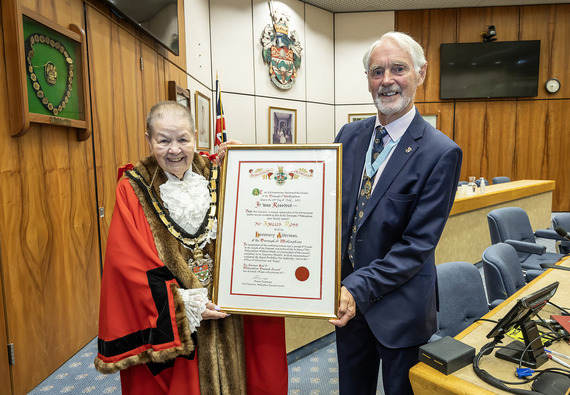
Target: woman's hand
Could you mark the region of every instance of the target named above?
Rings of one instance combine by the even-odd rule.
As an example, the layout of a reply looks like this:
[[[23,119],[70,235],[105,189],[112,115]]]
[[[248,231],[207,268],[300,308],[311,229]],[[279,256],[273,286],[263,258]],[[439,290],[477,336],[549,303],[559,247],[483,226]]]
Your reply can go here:
[[[227,150],[227,145],[236,144],[242,144],[242,142],[237,140],[229,140],[221,143],[218,149],[217,156],[215,160],[216,164],[216,165],[221,166]]]
[[[206,303],[206,309],[202,314],[202,319],[204,320],[219,319],[228,317],[231,314],[228,314],[220,310],[220,307],[216,305],[211,302],[207,302],[209,303]]]

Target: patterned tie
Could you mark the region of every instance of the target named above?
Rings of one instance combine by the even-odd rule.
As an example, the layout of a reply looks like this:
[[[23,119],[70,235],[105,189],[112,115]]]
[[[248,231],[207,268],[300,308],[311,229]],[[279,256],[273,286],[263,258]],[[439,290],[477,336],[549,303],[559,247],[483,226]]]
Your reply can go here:
[[[361,187],[358,197],[353,224],[353,226],[349,242],[348,249],[349,258],[354,268],[354,260],[353,253],[354,255],[355,238],[356,232],[359,227],[363,217],[365,205],[370,197],[376,172],[370,177],[367,175],[365,170],[362,178]],[[384,147],[382,140],[387,134],[387,130],[383,127],[379,126],[376,129],[372,152],[372,161],[373,163],[382,151]]]

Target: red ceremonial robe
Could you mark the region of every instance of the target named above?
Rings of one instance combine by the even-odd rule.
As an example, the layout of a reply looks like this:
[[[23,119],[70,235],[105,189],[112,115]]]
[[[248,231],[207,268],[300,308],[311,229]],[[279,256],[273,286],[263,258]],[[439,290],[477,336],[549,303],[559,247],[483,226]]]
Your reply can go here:
[[[99,333],[99,352],[95,362],[97,369],[106,373],[121,370],[122,394],[200,394],[200,375],[197,361],[200,357],[200,342],[194,350],[195,339],[193,335],[190,341],[184,333],[188,323],[177,301],[176,288],[181,286],[178,280],[160,259],[149,222],[133,188],[127,179],[122,179],[117,187],[115,208],[108,237],[101,291]],[[285,394],[287,390],[287,368],[283,318],[244,316],[243,320],[247,385],[247,394]],[[241,316],[233,315],[220,321],[238,320]]]

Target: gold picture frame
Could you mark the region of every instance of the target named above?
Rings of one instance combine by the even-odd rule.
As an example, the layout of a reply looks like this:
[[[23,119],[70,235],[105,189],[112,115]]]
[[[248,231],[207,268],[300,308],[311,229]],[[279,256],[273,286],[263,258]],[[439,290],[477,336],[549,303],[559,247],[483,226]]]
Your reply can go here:
[[[223,165],[220,189],[219,216],[214,274],[213,301],[228,313],[333,319],[337,317],[340,289],[340,260],[342,193],[341,175],[342,163],[342,144],[287,144],[245,145],[229,145]]]
[[[77,140],[82,141],[87,140],[91,135],[91,120],[90,103],[87,79],[87,56],[85,31],[79,25],[71,24],[68,29],[23,6],[17,0],[9,0],[2,3],[2,11],[5,52],[10,55],[6,57],[6,73],[11,77],[7,79],[10,111],[10,132],[13,137],[21,136],[26,133],[32,123],[47,124],[75,128],[77,132]]]
[[[211,113],[210,98],[196,90],[195,95],[195,110],[196,136],[196,145],[198,149],[209,150],[211,149],[212,134],[211,121]]]
[[[352,114],[348,114],[348,123],[353,122],[371,117],[377,115],[376,113],[354,113]]]
[[[270,144],[296,144],[297,138],[297,109],[292,109],[276,107],[269,107],[269,125],[268,136]]]

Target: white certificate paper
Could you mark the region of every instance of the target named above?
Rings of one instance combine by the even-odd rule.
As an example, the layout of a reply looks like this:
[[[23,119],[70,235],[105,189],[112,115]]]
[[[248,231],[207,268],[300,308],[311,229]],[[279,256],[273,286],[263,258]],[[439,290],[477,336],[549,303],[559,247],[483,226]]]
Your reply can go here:
[[[322,317],[332,318],[336,315],[340,260],[338,255],[340,238],[340,169],[341,147],[336,144],[325,145],[257,146],[231,146],[225,159],[217,247],[214,300],[224,311],[251,314]]]

